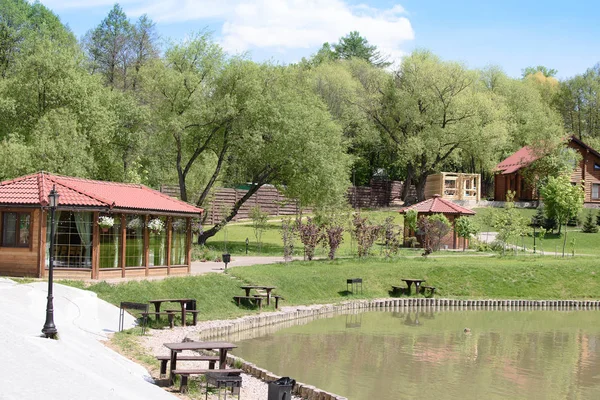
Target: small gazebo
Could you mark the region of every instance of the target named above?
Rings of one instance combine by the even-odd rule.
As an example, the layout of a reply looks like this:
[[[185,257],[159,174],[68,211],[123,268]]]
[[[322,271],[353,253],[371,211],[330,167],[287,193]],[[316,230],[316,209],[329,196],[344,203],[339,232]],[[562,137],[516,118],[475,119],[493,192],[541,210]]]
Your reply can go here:
[[[404,214],[409,210],[416,210],[418,213],[418,218],[428,216],[434,214],[444,214],[448,219],[452,225],[451,231],[442,239],[441,246],[448,246],[449,249],[462,249],[468,247],[468,240],[463,239],[462,245],[455,231],[455,221],[458,217],[466,215],[471,216],[477,214],[471,210],[456,204],[451,201],[441,198],[438,193],[431,198],[411,206],[402,208],[399,212]],[[413,232],[405,224],[404,229],[404,237],[406,243],[406,238],[413,236],[417,238],[420,243],[424,242],[422,236],[417,232]]]
[[[57,278],[96,279],[186,274],[190,272],[191,263],[192,219],[200,217],[203,210],[139,184],[118,183],[55,175],[44,172],[40,172],[0,183],[0,275],[42,277],[46,276],[49,265],[51,236],[48,196],[53,187],[60,196],[54,219],[54,273]]]

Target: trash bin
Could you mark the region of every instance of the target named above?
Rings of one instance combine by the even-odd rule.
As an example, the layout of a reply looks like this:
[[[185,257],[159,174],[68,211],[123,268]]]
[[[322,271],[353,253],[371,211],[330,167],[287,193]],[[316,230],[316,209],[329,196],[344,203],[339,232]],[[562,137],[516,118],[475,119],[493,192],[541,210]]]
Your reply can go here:
[[[293,386],[295,385],[296,381],[288,377],[283,377],[275,381],[270,382],[268,388],[268,400],[290,400],[291,398]]]

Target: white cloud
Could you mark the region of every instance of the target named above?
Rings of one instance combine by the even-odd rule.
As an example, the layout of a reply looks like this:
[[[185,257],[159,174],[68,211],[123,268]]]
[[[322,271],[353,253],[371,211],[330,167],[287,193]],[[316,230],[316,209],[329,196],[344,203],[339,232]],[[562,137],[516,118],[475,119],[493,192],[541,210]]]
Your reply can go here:
[[[404,43],[414,38],[414,31],[403,7],[397,4],[387,9],[375,8],[366,4],[350,5],[341,0],[135,0],[126,0],[120,2],[128,15],[135,17],[144,13],[158,23],[174,23],[195,21],[202,22],[222,22],[220,39],[223,46],[229,52],[239,52],[255,49],[283,52],[287,50],[316,48],[325,42],[335,42],[341,37],[356,30],[384,53],[391,55],[393,59],[399,59],[403,53],[402,48]],[[45,0],[45,4],[52,8],[85,7],[112,4],[113,0],[91,0],[87,2],[52,0]]]

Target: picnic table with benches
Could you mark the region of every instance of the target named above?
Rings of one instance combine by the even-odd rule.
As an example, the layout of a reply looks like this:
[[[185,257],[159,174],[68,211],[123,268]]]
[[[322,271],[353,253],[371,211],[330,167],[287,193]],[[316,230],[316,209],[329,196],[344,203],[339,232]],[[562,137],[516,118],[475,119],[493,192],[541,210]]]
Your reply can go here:
[[[185,391],[187,386],[188,377],[192,375],[202,375],[208,372],[219,373],[241,373],[242,370],[226,369],[226,364],[227,352],[237,347],[235,344],[224,342],[211,342],[189,341],[188,342],[172,343],[166,343],[163,345],[170,350],[170,354],[169,359],[170,363],[169,368],[169,381],[171,385],[174,383],[174,375],[181,375],[181,391]],[[178,354],[184,351],[199,351],[202,350],[219,350],[218,360],[213,360],[219,362],[219,370],[211,369],[177,369]],[[186,360],[186,356],[180,356],[179,360]],[[201,361],[212,361],[204,359]],[[198,357],[207,357],[205,356],[196,356]],[[194,360],[188,358],[187,360]],[[187,356],[190,357],[196,357],[194,356]],[[162,372],[162,364],[161,369]]]
[[[432,286],[426,286],[421,284],[427,281],[424,279],[418,279],[406,278],[401,280],[407,284],[407,288],[392,285],[392,293],[402,293],[404,290],[409,296],[411,293],[411,289],[413,283],[417,294],[421,293],[425,295],[426,290],[430,290],[430,295],[433,296],[436,288]]]
[[[271,298],[275,299],[275,307],[277,310],[278,306],[279,300],[284,300],[282,296],[271,294],[272,290],[277,288],[273,286],[245,285],[247,286],[240,286],[240,288],[245,290],[245,296],[234,296],[234,300],[237,301],[238,307],[243,299],[254,302],[260,309],[262,306],[262,299],[265,298],[267,305],[270,305]],[[255,290],[258,294],[250,295],[251,290]]]
[[[156,300],[150,300],[149,303],[154,305],[155,309],[155,312],[148,312],[149,315],[155,315],[157,321],[159,320],[161,315],[168,315],[169,319],[173,317],[169,314],[171,313],[179,312],[179,310],[167,310],[161,313],[160,309],[162,303],[179,303],[181,307],[181,312],[182,326],[186,326],[186,319],[187,313],[191,313],[193,316],[193,325],[195,326],[197,323],[197,316],[200,310],[197,310],[196,301],[195,299],[158,299]],[[173,326],[171,323],[171,327]]]

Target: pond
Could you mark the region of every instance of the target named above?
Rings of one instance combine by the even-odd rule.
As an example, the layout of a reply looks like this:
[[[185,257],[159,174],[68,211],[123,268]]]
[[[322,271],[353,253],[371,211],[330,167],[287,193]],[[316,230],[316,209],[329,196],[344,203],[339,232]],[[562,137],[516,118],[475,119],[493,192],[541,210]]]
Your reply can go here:
[[[278,375],[289,376],[297,380],[354,400],[366,399],[391,400],[408,398],[437,399],[600,399],[600,313],[596,311],[448,311],[438,312],[401,308],[394,311],[340,315],[278,330],[250,339],[235,341],[240,346],[232,353]]]

